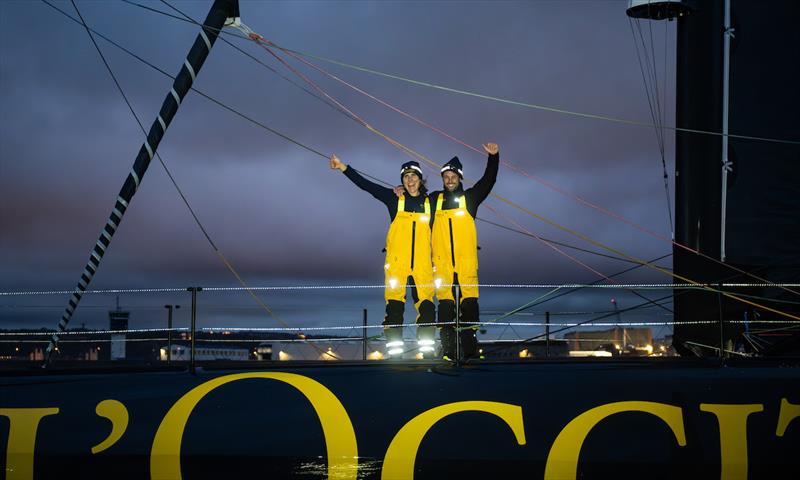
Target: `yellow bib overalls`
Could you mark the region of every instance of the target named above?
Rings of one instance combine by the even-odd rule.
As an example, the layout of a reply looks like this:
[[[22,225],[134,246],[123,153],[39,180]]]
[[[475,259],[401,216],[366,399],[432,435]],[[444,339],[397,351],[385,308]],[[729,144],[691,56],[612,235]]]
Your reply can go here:
[[[442,210],[444,195],[440,194],[437,200],[435,220],[432,235],[432,249],[437,283],[442,285],[435,291],[439,300],[454,300],[452,289],[449,285],[453,283],[454,274],[458,275],[462,298],[478,298],[477,275],[478,268],[477,247],[477,234],[474,220],[466,208],[466,200],[464,195],[459,197],[459,205],[458,209]]]
[[[433,303],[434,289],[431,254],[430,201],[425,197],[424,213],[405,212],[405,195],[398,199],[397,212],[389,228],[386,239],[385,280],[386,315],[384,323],[388,349],[390,354],[399,354],[402,350],[402,329],[392,327],[402,325],[407,282],[410,277],[415,287],[412,293],[418,314],[417,323],[431,324],[435,322],[435,308]],[[421,351],[432,351],[434,327],[430,326],[426,328],[418,327],[417,333]]]
[[[463,194],[458,198],[459,207],[454,209],[442,210],[445,193],[440,193],[436,201],[435,218],[432,231],[432,247],[435,282],[437,286],[436,293],[439,303],[439,323],[449,324],[455,320],[455,305],[452,285],[458,283],[460,287],[460,311],[463,322],[462,327],[467,327],[474,322],[478,322],[478,280],[477,235],[475,221],[466,208],[466,198]],[[443,354],[451,358],[455,356],[455,331],[452,325],[442,325],[442,340]],[[474,329],[460,331],[461,341],[466,356],[473,356],[478,347]]]

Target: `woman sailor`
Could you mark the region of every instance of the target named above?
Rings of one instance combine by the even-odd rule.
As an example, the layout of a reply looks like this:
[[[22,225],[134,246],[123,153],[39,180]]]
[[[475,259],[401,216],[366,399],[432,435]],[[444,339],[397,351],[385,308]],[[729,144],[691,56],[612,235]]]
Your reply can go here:
[[[407,284],[412,290],[412,296],[417,312],[417,335],[419,352],[430,355],[434,350],[435,321],[434,288],[431,252],[431,206],[419,164],[414,161],[403,163],[400,174],[404,192],[398,197],[392,188],[383,187],[364,178],[354,168],[347,166],[333,154],[330,158],[330,168],[339,170],[357,186],[369,193],[387,207],[391,221],[386,239],[385,276],[385,289],[386,311],[384,323],[387,352],[391,357],[399,357],[405,352],[402,328]]]

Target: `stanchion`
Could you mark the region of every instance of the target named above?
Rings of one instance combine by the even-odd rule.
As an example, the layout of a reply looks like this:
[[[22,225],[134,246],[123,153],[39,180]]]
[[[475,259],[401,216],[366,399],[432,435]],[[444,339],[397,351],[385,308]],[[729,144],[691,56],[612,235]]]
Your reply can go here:
[[[197,292],[202,291],[202,287],[190,287],[186,290],[192,293],[191,303],[191,315],[190,340],[191,344],[190,351],[190,371],[192,375],[196,374],[195,354],[196,336],[196,302]]]
[[[546,312],[545,327],[546,352],[546,357],[549,358],[550,356],[550,312],[548,311]]]

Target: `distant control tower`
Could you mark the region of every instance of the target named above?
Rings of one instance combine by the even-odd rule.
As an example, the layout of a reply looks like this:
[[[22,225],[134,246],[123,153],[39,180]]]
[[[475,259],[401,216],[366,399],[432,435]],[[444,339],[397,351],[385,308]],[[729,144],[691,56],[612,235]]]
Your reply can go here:
[[[128,329],[130,312],[121,310],[119,303],[119,296],[116,299],[116,310],[109,311],[109,330],[114,331],[120,331],[120,333],[112,333],[110,337],[111,340],[110,345],[109,360],[121,360],[126,358],[126,332]]]

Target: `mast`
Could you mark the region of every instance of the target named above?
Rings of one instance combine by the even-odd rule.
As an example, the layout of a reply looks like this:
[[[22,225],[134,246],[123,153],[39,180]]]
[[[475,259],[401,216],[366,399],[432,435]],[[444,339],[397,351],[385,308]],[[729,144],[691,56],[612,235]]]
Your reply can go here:
[[[722,164],[721,171],[722,175],[721,186],[721,212],[720,235],[720,260],[724,262],[726,258],[725,244],[726,240],[726,224],[727,192],[728,172],[732,170],[732,164],[729,160],[728,155],[728,132],[729,98],[730,58],[730,39],[733,34],[733,29],[730,24],[730,0],[725,0],[724,11],[723,50],[723,84],[722,101],[723,105],[722,114]]]
[[[222,28],[239,17],[238,0],[215,0],[190,50],[163,103],[158,115],[152,124],[148,134],[122,187],[106,224],[102,229],[98,240],[90,252],[90,256],[58,325],[58,332],[52,336],[46,351],[45,362],[49,362],[51,355],[59,340],[58,334],[65,330],[83,295],[96,272],[107,248],[144,176],[167,129],[175,115],[182,101],[192,86]]]

